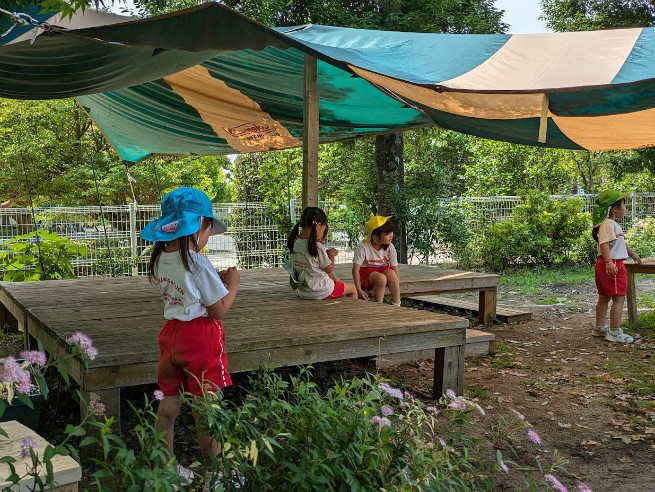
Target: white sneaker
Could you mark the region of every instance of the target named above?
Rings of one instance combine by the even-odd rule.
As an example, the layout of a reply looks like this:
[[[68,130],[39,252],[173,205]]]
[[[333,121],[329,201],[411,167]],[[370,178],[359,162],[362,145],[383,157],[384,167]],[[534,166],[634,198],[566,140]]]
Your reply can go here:
[[[594,329],[594,334],[600,336],[604,336],[608,333],[609,329],[609,325],[608,324],[604,324],[601,326],[596,326]]]
[[[628,343],[633,343],[634,341],[633,337],[628,335],[623,332],[621,328],[616,331],[608,330],[608,331],[604,339],[611,342]]]

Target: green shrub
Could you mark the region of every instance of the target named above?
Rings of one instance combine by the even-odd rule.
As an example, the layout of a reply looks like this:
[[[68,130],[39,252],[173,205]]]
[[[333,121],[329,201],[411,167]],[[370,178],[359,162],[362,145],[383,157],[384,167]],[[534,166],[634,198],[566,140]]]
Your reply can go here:
[[[427,199],[414,202],[411,208],[411,216],[407,221],[407,244],[410,258],[416,256],[421,264],[429,264],[429,259],[439,250],[448,250],[459,263],[468,264],[467,245],[470,235],[468,224],[468,210],[464,208],[457,202],[445,203],[440,199],[436,204],[433,200]]]
[[[0,251],[0,268],[6,271],[2,280],[15,282],[71,278],[75,278],[75,273],[72,262],[77,256],[86,254],[87,248],[74,244],[70,239],[58,236],[57,233],[39,230],[37,236],[37,231],[16,237],[1,244],[4,251]]]
[[[304,369],[287,383],[278,374],[260,370],[244,403],[235,403],[221,400],[197,399],[186,401],[201,417],[202,423],[216,440],[223,443],[221,454],[216,464],[225,476],[238,477],[248,485],[248,490],[267,491],[364,490],[468,490],[473,484],[475,474],[468,452],[453,453],[448,444],[440,440],[435,409],[423,409],[420,401],[397,389],[378,384],[370,377],[339,382],[323,394],[310,379],[309,371]],[[465,414],[458,414],[461,427],[465,422]],[[453,422],[444,423],[450,429]]]
[[[548,265],[570,261],[576,242],[590,226],[589,214],[580,212],[583,207],[582,200],[578,197],[563,201],[557,201],[542,193],[534,193],[522,197],[520,204],[515,207],[512,218],[495,223],[480,236],[477,251],[480,260],[485,267],[494,271],[502,271],[511,266],[530,265]]]
[[[648,218],[635,221],[630,229],[626,232],[625,239],[631,249],[642,257],[648,257],[655,256],[655,217],[648,217]]]
[[[591,234],[591,228],[587,228],[575,242],[571,251],[570,256],[571,261],[577,264],[595,264],[598,257],[598,245]]]

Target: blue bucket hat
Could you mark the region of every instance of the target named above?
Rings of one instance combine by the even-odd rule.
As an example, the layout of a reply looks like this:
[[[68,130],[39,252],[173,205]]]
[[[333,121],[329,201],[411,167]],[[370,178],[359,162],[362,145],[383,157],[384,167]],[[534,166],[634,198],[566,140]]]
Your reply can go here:
[[[194,234],[200,229],[202,217],[210,217],[214,220],[210,235],[223,234],[227,229],[226,225],[214,216],[211,201],[206,194],[194,188],[188,187],[180,187],[166,195],[162,201],[161,207],[162,217],[153,220],[146,225],[139,235],[144,239],[150,241],[158,241],[167,242],[183,236]]]

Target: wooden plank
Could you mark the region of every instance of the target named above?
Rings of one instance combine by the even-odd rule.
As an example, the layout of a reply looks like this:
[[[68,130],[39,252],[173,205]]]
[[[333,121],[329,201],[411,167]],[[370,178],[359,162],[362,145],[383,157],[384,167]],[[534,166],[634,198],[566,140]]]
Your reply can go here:
[[[8,437],[0,436],[0,447],[3,455],[11,456],[16,459],[14,465],[20,476],[32,467],[32,461],[30,457],[24,458],[21,453],[22,441],[26,436],[34,440],[36,444],[35,452],[41,457],[49,443],[34,431],[16,421],[9,421],[0,424],[3,430],[7,433]],[[52,488],[46,489],[58,492],[72,492],[78,490],[78,483],[82,477],[82,468],[72,457],[67,456],[55,455],[52,459],[54,481],[57,485]],[[0,490],[9,489],[13,491],[29,491],[38,489],[33,478],[29,476],[20,480],[18,484],[12,486],[9,482],[0,482]],[[7,463],[0,463],[0,477],[8,477],[10,473]],[[38,476],[45,481],[46,473],[45,466],[41,464],[37,469]]]
[[[439,295],[432,295],[428,296],[413,296],[408,299],[429,305],[434,306],[439,306],[455,308],[464,311],[479,312],[479,302],[472,301],[461,299],[456,299]],[[524,311],[509,308],[505,306],[497,305],[496,310],[496,318],[505,323],[524,321],[530,321],[532,313],[529,311]]]
[[[626,298],[628,313],[628,319],[629,323],[634,324],[638,323],[638,314],[636,298],[635,283],[635,274],[655,274],[655,258],[651,257],[642,259],[642,263],[636,263],[632,260],[626,261],[624,264],[626,268],[627,276],[627,285]]]

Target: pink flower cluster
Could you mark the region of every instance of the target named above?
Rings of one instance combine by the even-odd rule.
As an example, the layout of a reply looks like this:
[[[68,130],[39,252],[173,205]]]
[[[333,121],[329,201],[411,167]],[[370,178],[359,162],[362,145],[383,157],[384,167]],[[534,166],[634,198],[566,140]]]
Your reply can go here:
[[[91,339],[86,335],[80,332],[76,332],[70,337],[65,341],[68,343],[78,348],[80,352],[91,360],[95,359],[98,353],[97,349],[93,347]]]
[[[385,417],[381,417],[376,415],[371,418],[371,422],[376,423],[378,423],[380,427],[390,427],[391,423],[389,419]]]
[[[382,381],[379,385],[379,389],[385,392],[391,396],[401,400],[404,399],[403,391],[399,389],[395,388],[394,388],[387,383]]]
[[[22,351],[20,354],[21,358],[22,358],[26,361],[36,365],[42,368],[46,363],[46,357],[45,353],[38,351]]]
[[[466,411],[470,407],[475,408],[483,417],[486,413],[480,405],[467,399],[462,396],[457,396],[453,389],[448,389],[446,393],[447,397],[451,398],[453,401],[447,405],[450,408],[455,408],[461,411]]]
[[[104,415],[105,411],[105,406],[100,400],[100,396],[96,393],[91,393],[90,396],[89,406],[89,410],[96,416],[100,416]]]
[[[28,371],[21,366],[12,356],[0,360],[0,379],[2,382],[11,384],[19,393],[29,394],[31,387],[31,377]]]
[[[33,449],[37,447],[37,443],[30,437],[28,436],[24,438],[23,438],[22,442],[21,451],[21,456],[24,458],[29,458],[30,456],[30,449]]]

